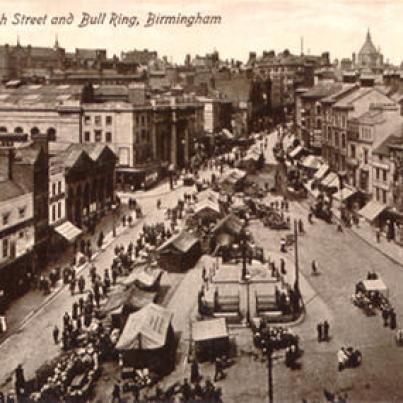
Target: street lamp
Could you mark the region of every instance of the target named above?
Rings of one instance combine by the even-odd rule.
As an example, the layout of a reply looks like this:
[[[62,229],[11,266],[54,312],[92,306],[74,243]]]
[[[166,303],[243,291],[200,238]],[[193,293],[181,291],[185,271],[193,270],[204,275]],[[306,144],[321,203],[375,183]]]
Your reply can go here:
[[[113,229],[112,233],[113,237],[116,237],[116,214],[117,206],[114,202],[111,206],[112,210],[113,218]]]

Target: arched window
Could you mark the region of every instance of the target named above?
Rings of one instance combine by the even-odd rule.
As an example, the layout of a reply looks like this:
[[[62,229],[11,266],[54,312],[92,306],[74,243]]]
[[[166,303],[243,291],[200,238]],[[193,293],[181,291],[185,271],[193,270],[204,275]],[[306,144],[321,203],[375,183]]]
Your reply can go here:
[[[30,132],[31,132],[31,135],[35,135],[40,133],[39,129],[37,127],[33,127]]]
[[[0,127],[0,133],[7,133],[8,131],[6,127]]]
[[[49,141],[56,141],[56,130],[53,128],[48,128],[47,132]]]
[[[24,131],[23,130],[21,127],[17,127],[14,129],[14,133],[19,134],[23,134]]]

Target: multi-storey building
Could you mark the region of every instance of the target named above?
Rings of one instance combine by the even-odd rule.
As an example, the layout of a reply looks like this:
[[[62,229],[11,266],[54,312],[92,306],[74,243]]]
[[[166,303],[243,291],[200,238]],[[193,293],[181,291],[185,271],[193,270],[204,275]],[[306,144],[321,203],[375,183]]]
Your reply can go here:
[[[351,184],[365,194],[370,195],[378,195],[377,200],[381,197],[386,203],[386,194],[387,190],[383,185],[388,182],[388,173],[381,164],[380,166],[371,168],[372,160],[372,151],[378,147],[392,131],[399,127],[403,122],[398,105],[394,103],[388,104],[371,104],[368,110],[359,116],[349,119],[347,125],[347,140],[348,138],[347,163],[348,179]]]
[[[48,162],[47,137],[38,134],[33,136],[33,143],[21,145],[17,148],[13,147],[0,148],[0,194],[2,215],[0,228],[2,244],[0,286],[10,298],[24,291],[29,281],[29,276],[39,270],[38,262],[46,263],[49,234],[48,227]],[[2,135],[2,141],[6,141],[7,135]]]
[[[346,171],[346,165],[348,145],[347,130],[347,123],[349,119],[359,116],[368,111],[371,104],[384,105],[392,105],[394,102],[376,87],[360,87],[354,85],[346,89],[345,88],[329,97],[324,98],[321,102],[323,106],[324,121],[323,140],[324,138],[323,156],[333,170],[338,171]]]

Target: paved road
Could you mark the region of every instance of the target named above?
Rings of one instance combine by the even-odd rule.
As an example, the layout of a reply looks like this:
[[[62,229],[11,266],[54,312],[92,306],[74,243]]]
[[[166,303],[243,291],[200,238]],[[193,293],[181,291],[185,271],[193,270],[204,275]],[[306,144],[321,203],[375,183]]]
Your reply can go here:
[[[316,220],[313,226],[305,223],[308,233],[300,238],[299,249],[301,273],[306,284],[301,291],[309,292],[310,296],[304,295],[307,306],[307,313],[304,323],[298,327],[297,332],[301,336],[304,353],[301,361],[303,369],[294,371],[287,370],[282,362],[275,366],[275,401],[300,401],[305,397],[308,401],[323,400],[323,388],[333,391],[338,390],[347,390],[349,401],[403,401],[403,388],[398,387],[403,366],[403,350],[395,346],[393,330],[383,327],[380,315],[368,317],[351,303],[351,296],[358,281],[365,278],[368,271],[377,271],[390,289],[390,299],[398,314],[397,322],[401,324],[403,320],[403,301],[400,297],[403,272],[401,266],[393,263],[350,231],[338,233],[335,226]],[[363,363],[359,368],[336,372],[336,353],[339,348],[351,344],[363,352]],[[281,232],[269,231],[260,224],[254,224],[251,228],[260,244],[268,250],[274,249],[277,253]],[[317,343],[316,338],[316,324],[326,319],[330,322],[332,339],[329,343]],[[293,201],[291,211],[292,217],[305,219],[307,215],[306,207]],[[312,259],[316,259],[320,267],[321,275],[314,277],[310,275]],[[293,255],[291,251],[287,253],[288,267],[291,267]]]

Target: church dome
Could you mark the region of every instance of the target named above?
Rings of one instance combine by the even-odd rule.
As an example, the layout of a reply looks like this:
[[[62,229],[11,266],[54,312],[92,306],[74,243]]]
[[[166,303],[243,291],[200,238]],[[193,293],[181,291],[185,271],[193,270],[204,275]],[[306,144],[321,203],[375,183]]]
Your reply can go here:
[[[368,30],[365,42],[361,48],[359,52],[359,55],[374,55],[378,53],[372,41],[371,36],[369,30]]]

